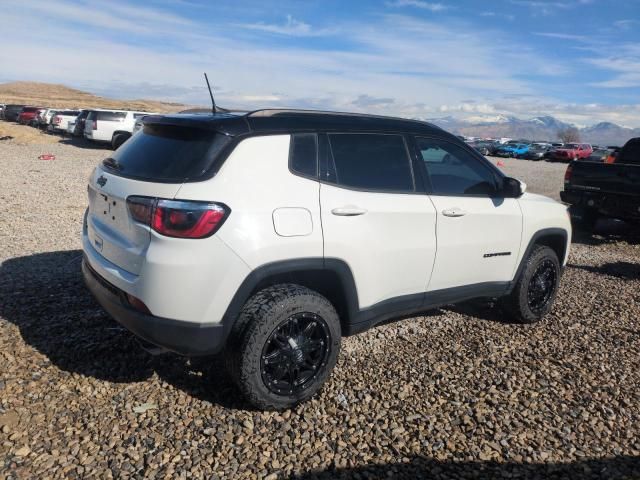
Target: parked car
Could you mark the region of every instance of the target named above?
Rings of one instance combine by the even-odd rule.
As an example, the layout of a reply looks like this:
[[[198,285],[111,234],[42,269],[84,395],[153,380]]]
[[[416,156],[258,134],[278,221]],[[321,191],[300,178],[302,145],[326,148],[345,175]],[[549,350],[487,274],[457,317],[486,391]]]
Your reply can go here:
[[[551,147],[547,153],[545,154],[545,158],[547,159],[551,159],[555,150],[564,147],[564,143],[560,142],[551,142]]]
[[[582,160],[590,156],[593,150],[590,144],[576,143],[570,143],[563,146],[563,147],[554,149],[550,157],[552,160],[563,161]]]
[[[144,120],[147,116],[146,114],[145,116],[141,116],[136,119],[134,125],[132,133],[132,135],[139,131],[143,128],[144,124]]]
[[[72,136],[83,136],[86,119],[90,111],[91,110],[85,109],[80,111],[79,115],[77,116],[75,120],[68,122],[67,133]]]
[[[521,157],[525,155],[529,150],[529,145],[522,143],[507,143],[497,148],[495,155],[502,157]]]
[[[69,128],[69,124],[76,121],[77,117],[80,115],[80,111],[74,110],[62,110],[57,112],[53,117],[49,126],[49,130],[56,133],[67,133]]]
[[[109,143],[114,150],[124,143],[132,134],[135,122],[139,118],[150,114],[147,112],[139,112],[119,110],[91,110],[88,116],[85,124],[84,135],[88,140],[104,143]]]
[[[21,104],[6,104],[4,112],[4,120],[7,121],[13,122],[17,121],[18,117],[25,105]]]
[[[89,206],[83,220],[83,276],[88,287],[107,312],[146,343],[187,356],[223,352],[230,375],[251,404],[267,409],[284,409],[308,399],[322,386],[336,364],[342,336],[358,333],[386,320],[477,297],[499,298],[510,318],[526,323],[539,321],[551,308],[567,257],[571,228],[564,204],[525,192],[525,184],[508,177],[476,151],[442,129],[424,122],[353,114],[265,109],[244,115],[178,115],[146,117],[143,128],[92,171],[88,187]]]
[[[20,112],[17,118],[17,123],[24,125],[28,125],[36,118],[38,111],[43,109],[43,107],[25,106]]]
[[[541,160],[545,158],[548,152],[551,148],[550,144],[535,143],[530,146],[528,151],[521,157],[523,158],[533,160]]]
[[[495,154],[499,145],[492,141],[477,141],[470,144],[471,147],[475,149],[480,153],[486,156],[493,155]]]
[[[593,229],[599,217],[615,218],[640,224],[640,137],[628,141],[620,151],[615,163],[611,164],[579,161],[572,161],[567,168],[565,176],[564,189],[560,195],[562,200],[572,206],[570,210],[572,220],[577,227],[589,230]]]
[[[586,161],[608,163],[613,163],[616,153],[613,149],[603,148],[594,149],[589,156],[584,159]]]
[[[45,109],[38,112],[37,119],[38,127],[46,129],[51,122],[54,116],[58,110],[56,109]]]

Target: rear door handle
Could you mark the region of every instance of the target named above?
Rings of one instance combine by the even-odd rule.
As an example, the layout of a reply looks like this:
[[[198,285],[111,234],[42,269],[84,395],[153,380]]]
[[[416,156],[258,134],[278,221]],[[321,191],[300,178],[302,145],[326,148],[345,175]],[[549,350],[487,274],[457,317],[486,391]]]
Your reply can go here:
[[[332,214],[338,216],[358,216],[367,213],[367,210],[358,207],[350,206],[335,208],[331,210]]]
[[[457,208],[446,209],[442,211],[442,215],[449,217],[461,217],[467,214],[467,212],[461,209],[456,207]]]

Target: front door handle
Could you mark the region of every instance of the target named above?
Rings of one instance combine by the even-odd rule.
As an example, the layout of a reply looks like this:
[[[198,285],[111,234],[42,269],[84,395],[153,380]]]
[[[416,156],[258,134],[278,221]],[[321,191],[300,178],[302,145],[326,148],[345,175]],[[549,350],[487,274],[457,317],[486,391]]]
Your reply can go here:
[[[456,207],[457,208],[446,209],[442,211],[442,215],[449,217],[461,217],[467,214],[467,212],[461,209]]]
[[[367,210],[358,207],[352,206],[347,206],[343,207],[335,208],[331,210],[332,214],[338,216],[358,216],[367,213]]]

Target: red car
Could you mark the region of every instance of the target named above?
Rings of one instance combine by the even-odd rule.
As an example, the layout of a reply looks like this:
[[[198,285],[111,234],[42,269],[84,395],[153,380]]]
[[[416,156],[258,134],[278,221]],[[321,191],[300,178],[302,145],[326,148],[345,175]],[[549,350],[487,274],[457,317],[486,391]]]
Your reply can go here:
[[[569,143],[571,144],[566,144],[562,147],[554,150],[551,156],[552,160],[565,161],[580,160],[585,159],[591,155],[593,151],[592,145],[588,144]]]
[[[36,118],[38,111],[43,109],[43,107],[26,106],[22,110],[18,116],[16,121],[20,124],[27,125]]]

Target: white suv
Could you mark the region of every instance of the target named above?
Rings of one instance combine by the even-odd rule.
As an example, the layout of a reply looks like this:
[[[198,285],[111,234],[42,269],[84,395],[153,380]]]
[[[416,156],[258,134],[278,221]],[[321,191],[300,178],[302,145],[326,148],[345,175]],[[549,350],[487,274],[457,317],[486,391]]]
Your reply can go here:
[[[571,228],[565,206],[543,196],[525,193],[525,184],[504,175],[475,150],[439,128],[423,122],[361,115],[300,111],[264,110],[242,115],[183,115],[146,117],[143,128],[91,174],[89,186],[89,205],[83,225],[83,272],[86,283],[105,310],[143,340],[179,354],[202,355],[223,352],[231,375],[251,403],[262,408],[285,408],[305,400],[320,388],[336,363],[342,336],[358,333],[389,319],[479,297],[499,298],[507,317],[525,323],[537,321],[551,309],[568,253]]]
[[[114,150],[123,144],[132,134],[136,120],[150,114],[147,112],[142,112],[119,110],[101,110],[97,109],[89,111],[84,127],[84,137],[89,140],[97,142],[109,143]]]

